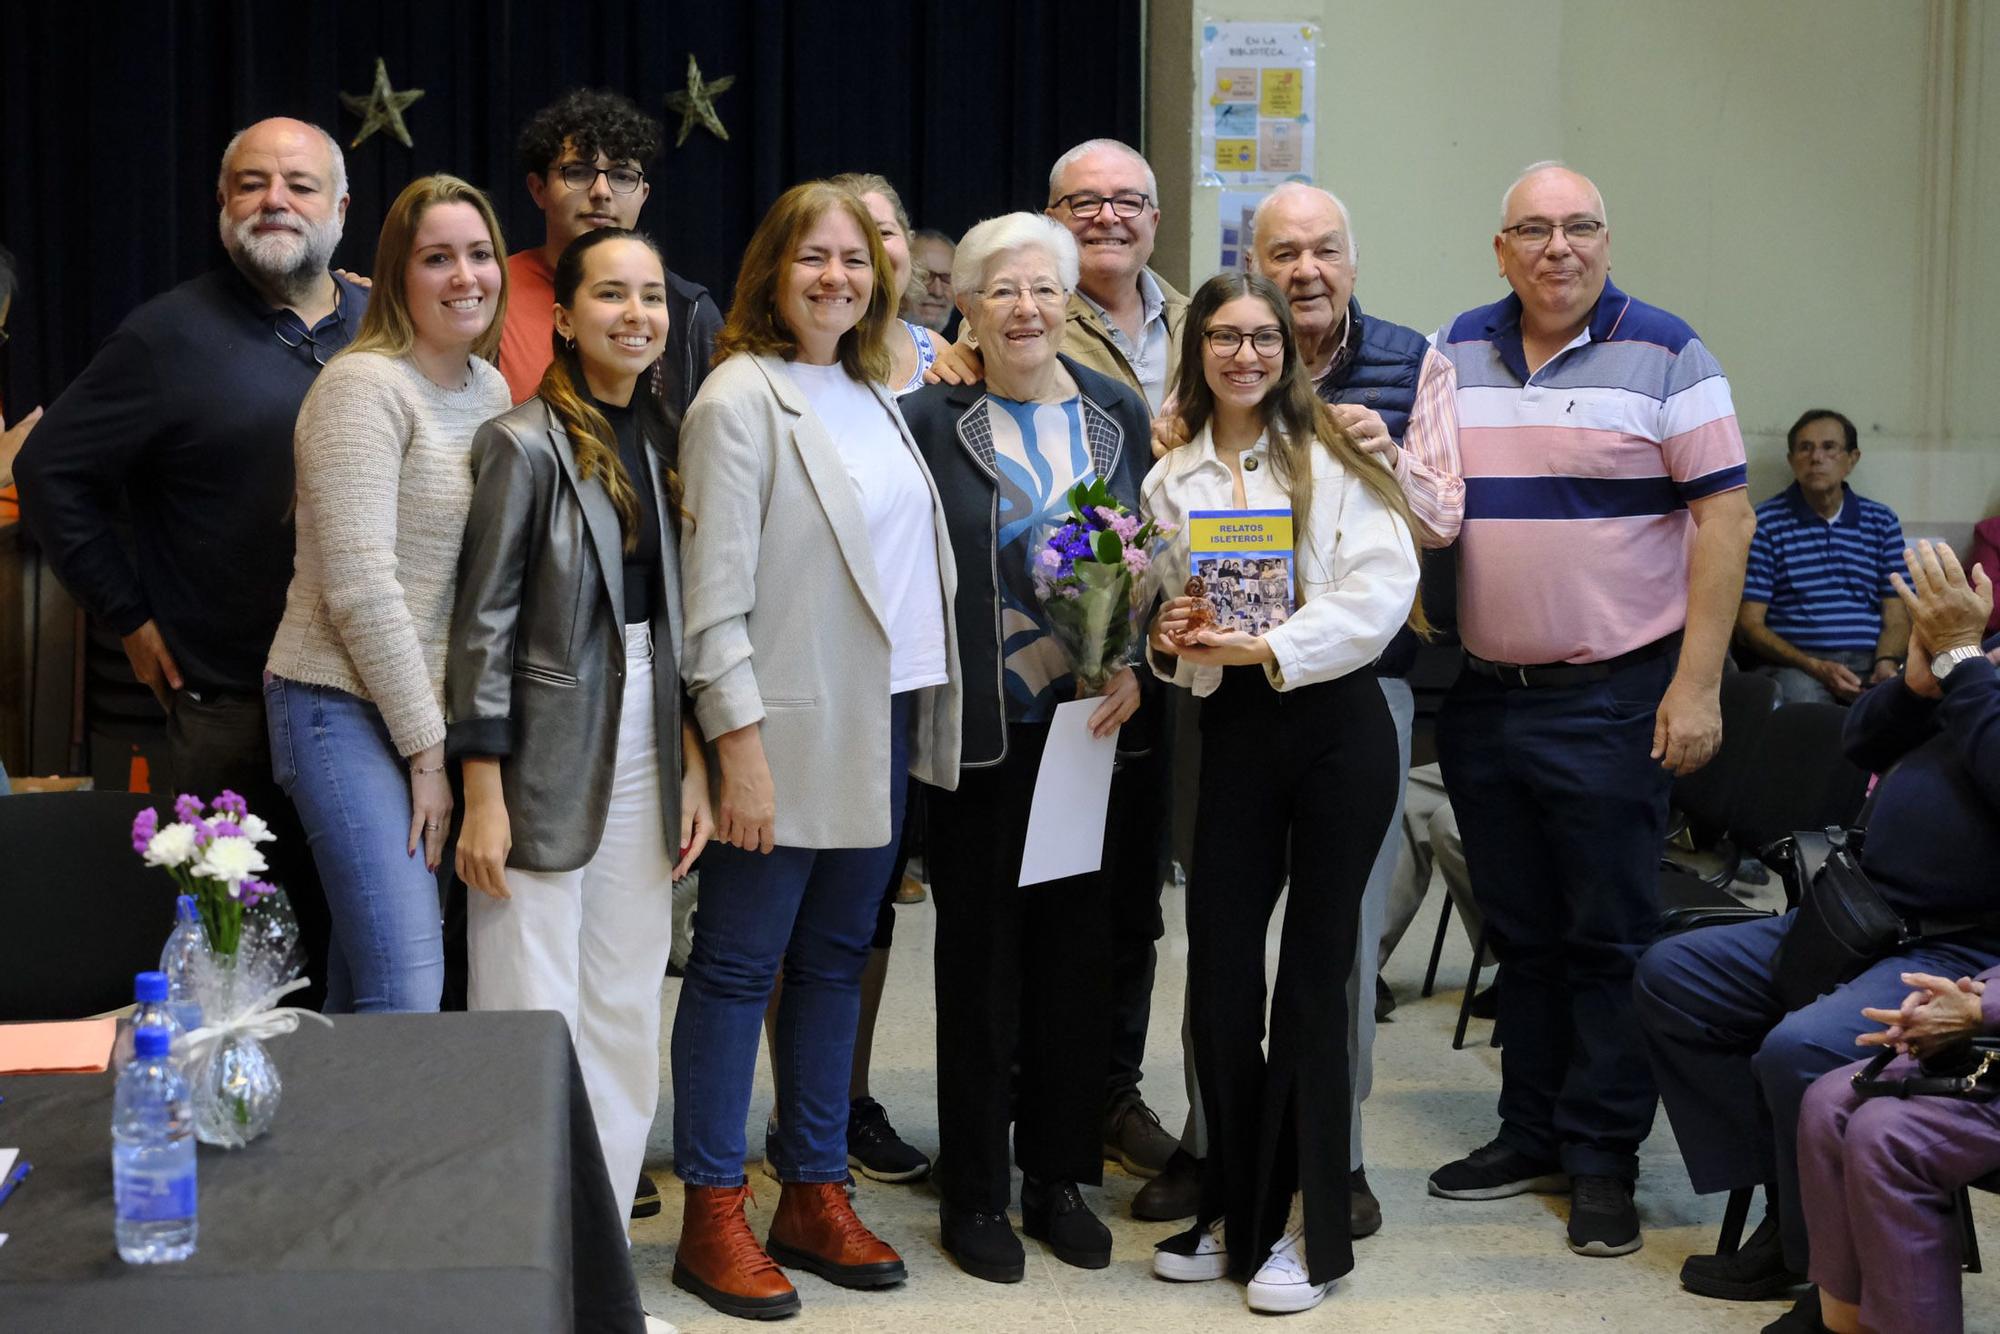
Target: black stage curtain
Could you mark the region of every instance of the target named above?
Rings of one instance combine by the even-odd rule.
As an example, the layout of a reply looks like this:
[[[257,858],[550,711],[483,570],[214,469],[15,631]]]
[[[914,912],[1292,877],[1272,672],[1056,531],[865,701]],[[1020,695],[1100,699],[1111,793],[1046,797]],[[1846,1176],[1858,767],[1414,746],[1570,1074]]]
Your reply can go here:
[[[541,224],[514,162],[515,133],[531,112],[576,85],[613,87],[668,124],[641,224],[664,244],[671,268],[711,287],[725,307],[742,245],[769,202],[792,182],[845,170],[876,170],[898,185],[916,223],[956,234],[983,216],[1045,203],[1046,171],[1062,149],[1094,135],[1139,142],[1143,40],[1141,0],[1030,0],[985,5],[904,0],[606,0],[500,0],[131,1],[85,2],[8,6],[0,35],[0,242],[16,253],[25,279],[4,352],[9,411],[51,400],[133,306],[218,262],[214,190],[220,151],[236,128],[279,113],[320,123],[346,145],[359,126],[336,95],[367,92],[379,54],[395,87],[426,91],[406,113],[413,150],[379,133],[347,154],[352,203],[336,264],[366,273],[385,206],[411,177],[441,170],[461,175],[492,193],[512,251],[541,241]],[[690,52],[708,79],[736,76],[717,104],[729,141],[697,127],[679,149],[665,95],[683,87]]]

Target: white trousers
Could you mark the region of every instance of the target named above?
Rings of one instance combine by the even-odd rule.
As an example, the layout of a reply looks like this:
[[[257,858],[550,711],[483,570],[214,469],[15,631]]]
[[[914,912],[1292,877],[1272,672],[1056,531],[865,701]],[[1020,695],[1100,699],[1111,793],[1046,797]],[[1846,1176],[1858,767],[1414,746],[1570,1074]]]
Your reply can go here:
[[[506,869],[509,899],[502,902],[475,891],[468,894],[469,1007],[474,1010],[556,1010],[565,1017],[575,1045],[614,1197],[631,1204],[659,1097],[661,994],[672,935],[672,850],[664,833],[653,697],[653,664],[648,628],[638,623],[626,627],[626,674],[611,801],[601,842],[585,867],[559,874]],[[562,756],[515,756],[509,762],[562,764]]]

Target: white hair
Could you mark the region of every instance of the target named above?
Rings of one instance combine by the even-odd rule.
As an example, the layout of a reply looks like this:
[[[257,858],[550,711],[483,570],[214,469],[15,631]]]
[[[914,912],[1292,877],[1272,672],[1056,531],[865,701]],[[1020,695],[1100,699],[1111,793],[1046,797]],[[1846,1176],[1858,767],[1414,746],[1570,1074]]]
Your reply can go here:
[[[1500,209],[1500,225],[1503,229],[1508,225],[1507,214],[1512,195],[1529,178],[1547,170],[1564,170],[1586,182],[1597,199],[1599,218],[1608,226],[1608,210],[1605,205],[1602,194],[1594,182],[1560,159],[1546,159],[1534,162],[1523,168],[1503,194]]]
[[[1339,211],[1346,236],[1349,262],[1358,262],[1358,246],[1350,212],[1339,198],[1325,189],[1300,182],[1285,182],[1276,187],[1262,198],[1252,212],[1248,247],[1254,255],[1259,222],[1266,208],[1282,193],[1307,193],[1321,197]]]
[[[1079,277],[1080,259],[1076,241],[1068,229],[1046,215],[1022,211],[984,220],[967,231],[957,244],[951,271],[953,291],[966,294],[979,288],[991,263],[1002,254],[1025,249],[1042,249],[1055,263],[1060,283],[1066,292],[1075,289]]]
[[[1156,206],[1160,203],[1156,177],[1149,163],[1137,150],[1119,140],[1107,138],[1098,138],[1082,142],[1060,156],[1051,168],[1049,182],[1050,203],[1054,203],[1058,184],[1064,173],[1080,159],[1094,152],[1108,150],[1120,152],[1138,164],[1145,174],[1147,198]]]
[[[329,133],[317,125],[309,122],[298,122],[306,125],[318,135],[326,146],[331,161],[331,194],[335,200],[348,195],[348,179],[341,147]],[[242,139],[257,126],[253,124],[237,131],[228,142],[222,155],[218,173],[218,191],[227,192],[228,174],[231,161]]]

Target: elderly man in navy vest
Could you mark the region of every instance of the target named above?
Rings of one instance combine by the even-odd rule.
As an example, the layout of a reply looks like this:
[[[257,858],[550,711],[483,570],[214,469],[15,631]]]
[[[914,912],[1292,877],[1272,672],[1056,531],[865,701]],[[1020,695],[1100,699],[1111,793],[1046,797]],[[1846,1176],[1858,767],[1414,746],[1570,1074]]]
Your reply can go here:
[[[1345,206],[1334,195],[1313,186],[1289,182],[1276,188],[1261,202],[1252,219],[1252,266],[1286,294],[1304,358],[1322,398],[1335,406],[1335,417],[1354,442],[1377,452],[1393,468],[1423,529],[1419,536],[1425,548],[1443,548],[1457,536],[1465,487],[1459,475],[1454,371],[1418,331],[1365,314],[1353,294],[1357,273],[1354,229]],[[1354,1105],[1350,1148],[1352,1229],[1356,1237],[1369,1235],[1381,1225],[1380,1208],[1364,1177],[1360,1107],[1371,1086],[1378,962],[1390,887],[1400,846],[1401,796],[1363,898],[1357,955],[1348,977],[1349,1049]],[[1417,639],[1406,627],[1377,662],[1376,673],[1398,728],[1402,764],[1407,775],[1414,704],[1406,676],[1416,660]]]

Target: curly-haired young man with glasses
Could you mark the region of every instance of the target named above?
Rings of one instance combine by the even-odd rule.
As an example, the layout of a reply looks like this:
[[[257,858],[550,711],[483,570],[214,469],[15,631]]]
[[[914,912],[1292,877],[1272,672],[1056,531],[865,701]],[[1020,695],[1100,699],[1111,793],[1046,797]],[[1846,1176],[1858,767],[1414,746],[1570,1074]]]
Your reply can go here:
[[[509,256],[511,294],[498,362],[516,404],[534,395],[551,358],[554,264],[564,248],[584,232],[603,227],[634,229],[651,188],[644,167],[660,149],[663,127],[622,95],[605,90],[575,89],[535,114],[522,130],[516,152],[530,195],[546,219],[543,242]],[[670,331],[654,382],[666,403],[684,412],[708,368],[722,315],[705,288],[668,271]]]

